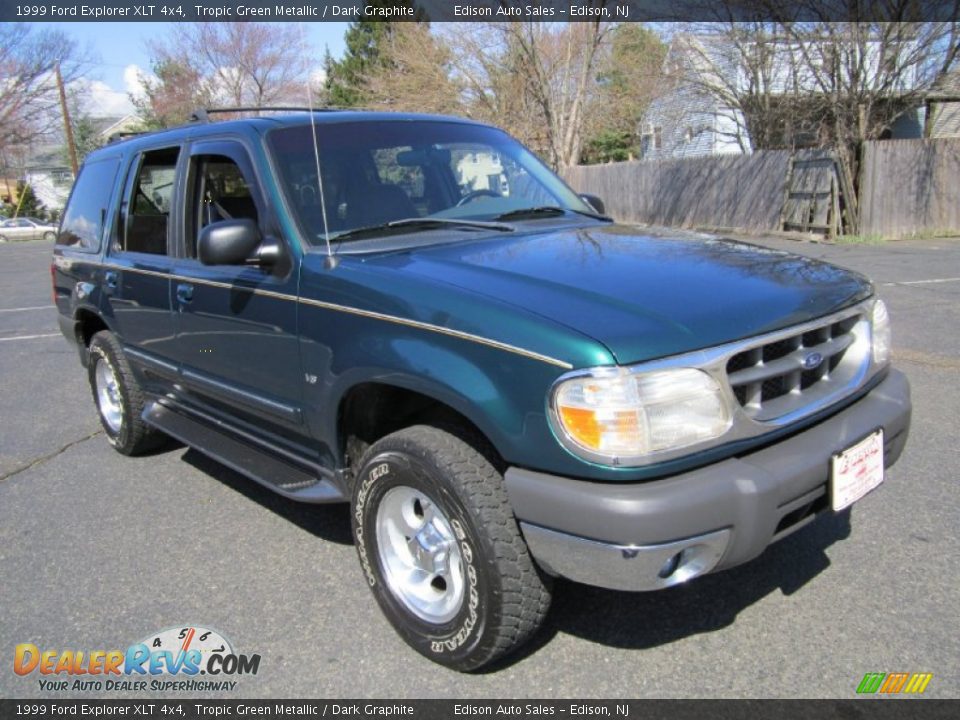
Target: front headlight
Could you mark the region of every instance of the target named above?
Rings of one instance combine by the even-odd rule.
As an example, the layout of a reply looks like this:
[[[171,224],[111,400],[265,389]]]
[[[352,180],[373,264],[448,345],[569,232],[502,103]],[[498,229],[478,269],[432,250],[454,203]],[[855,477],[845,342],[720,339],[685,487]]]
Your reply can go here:
[[[889,316],[883,300],[877,299],[873,307],[871,315],[872,348],[873,360],[876,365],[881,365],[889,363],[892,343],[892,337]]]
[[[642,462],[644,457],[654,453],[682,448],[721,436],[730,428],[732,420],[719,383],[705,372],[690,367],[644,373],[632,373],[622,369],[600,369],[595,372],[562,380],[555,386],[552,404],[555,421],[574,451],[590,459],[611,464],[627,464],[631,461]]]

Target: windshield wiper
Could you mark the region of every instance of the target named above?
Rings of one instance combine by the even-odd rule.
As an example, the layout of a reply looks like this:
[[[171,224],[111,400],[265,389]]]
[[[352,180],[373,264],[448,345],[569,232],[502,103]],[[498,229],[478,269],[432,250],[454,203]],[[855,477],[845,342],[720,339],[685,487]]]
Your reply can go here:
[[[516,209],[497,216],[495,220],[503,220],[518,219],[526,217],[540,217],[565,215],[566,211],[562,208],[557,206],[550,206],[546,205],[533,207]]]
[[[601,220],[610,221],[611,217],[598,213],[578,210],[570,208],[566,209],[556,206],[535,206],[537,207],[522,208],[504,213],[496,217],[497,220],[502,220],[519,219],[527,217],[533,218],[538,217],[559,216],[564,214],[568,211],[581,215]]]
[[[454,228],[488,230],[503,232],[513,232],[516,228],[503,223],[445,218],[406,218],[376,225],[361,227],[339,233],[330,237],[330,241],[341,241],[385,234],[398,233],[416,229],[429,230],[433,229]]]

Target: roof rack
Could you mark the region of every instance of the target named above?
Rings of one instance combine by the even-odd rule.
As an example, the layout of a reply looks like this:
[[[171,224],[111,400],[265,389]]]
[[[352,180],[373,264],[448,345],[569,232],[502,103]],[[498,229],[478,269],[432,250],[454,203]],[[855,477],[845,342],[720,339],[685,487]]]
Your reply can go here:
[[[320,107],[282,106],[262,106],[260,107],[235,107],[213,108],[204,108],[195,110],[190,116],[189,121],[195,123],[208,123],[211,121],[209,116],[213,114],[224,114],[226,113],[278,111],[283,112],[327,112],[333,110],[332,108]]]
[[[110,144],[128,139],[129,138],[150,134],[156,131],[145,130],[147,131],[125,131],[114,133],[108,136],[107,143]]]

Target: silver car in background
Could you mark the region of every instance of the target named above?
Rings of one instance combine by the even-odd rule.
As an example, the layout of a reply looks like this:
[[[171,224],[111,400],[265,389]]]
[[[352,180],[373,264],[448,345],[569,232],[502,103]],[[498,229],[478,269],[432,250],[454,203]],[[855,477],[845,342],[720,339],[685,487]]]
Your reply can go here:
[[[57,232],[57,228],[49,223],[35,218],[21,217],[0,221],[0,242],[42,239],[54,242]]]

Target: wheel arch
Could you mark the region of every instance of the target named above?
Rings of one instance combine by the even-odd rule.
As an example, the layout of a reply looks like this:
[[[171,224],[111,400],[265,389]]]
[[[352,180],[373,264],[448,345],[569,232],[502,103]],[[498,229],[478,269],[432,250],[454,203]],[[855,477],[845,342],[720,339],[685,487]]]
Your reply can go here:
[[[435,425],[455,433],[485,455],[496,468],[504,469],[503,441],[491,426],[491,421],[476,411],[467,398],[439,385],[425,384],[422,378],[412,379],[394,376],[388,379],[367,379],[351,384],[339,397],[336,415],[336,446],[342,466],[349,469],[358,462],[365,449],[384,436],[413,425]]]
[[[82,363],[85,368],[89,360],[89,345],[94,335],[98,332],[105,330],[113,330],[99,313],[87,306],[79,306],[74,312],[74,334]]]

